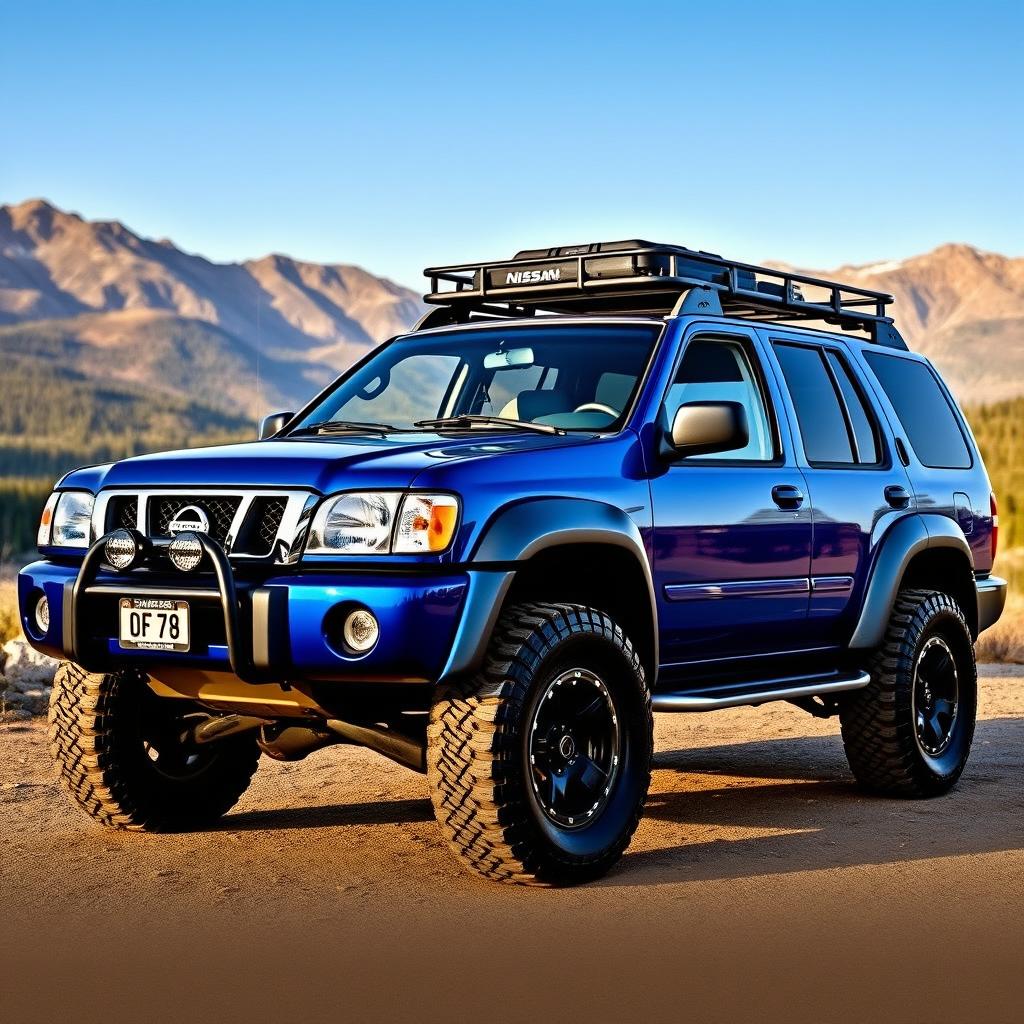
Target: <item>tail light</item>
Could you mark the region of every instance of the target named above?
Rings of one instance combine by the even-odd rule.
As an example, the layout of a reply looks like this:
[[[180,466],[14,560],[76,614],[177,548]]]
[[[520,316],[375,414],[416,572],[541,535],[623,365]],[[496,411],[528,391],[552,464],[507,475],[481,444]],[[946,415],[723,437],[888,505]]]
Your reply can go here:
[[[992,524],[991,533],[991,556],[994,563],[998,545],[998,527],[999,523],[997,499],[993,491],[990,496],[990,504]]]

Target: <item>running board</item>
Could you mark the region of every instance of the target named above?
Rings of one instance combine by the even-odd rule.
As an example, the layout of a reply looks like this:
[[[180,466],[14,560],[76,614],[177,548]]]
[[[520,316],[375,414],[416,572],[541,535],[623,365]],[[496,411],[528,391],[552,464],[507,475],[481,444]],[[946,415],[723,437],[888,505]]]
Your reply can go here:
[[[652,698],[653,710],[659,712],[702,712],[744,706],[754,706],[773,701],[790,701],[860,689],[868,685],[871,676],[865,672],[837,673],[809,676],[794,676],[680,692],[655,693]]]

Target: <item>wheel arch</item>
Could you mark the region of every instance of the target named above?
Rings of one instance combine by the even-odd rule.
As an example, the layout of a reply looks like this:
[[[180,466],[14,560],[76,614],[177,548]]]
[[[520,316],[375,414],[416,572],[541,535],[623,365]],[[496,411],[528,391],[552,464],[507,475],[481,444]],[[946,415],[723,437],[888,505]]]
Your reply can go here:
[[[933,589],[949,594],[962,608],[973,638],[978,636],[978,611],[971,549],[961,529],[953,520],[938,514],[920,514],[905,517],[892,526],[884,538],[872,569],[859,619],[849,646],[853,649],[873,649],[881,643],[899,591],[907,587]]]
[[[493,628],[504,606],[523,599],[591,603],[613,616],[637,645],[651,688],[655,681],[659,656],[657,608],[653,578],[647,553],[638,527],[622,509],[593,499],[541,498],[520,502],[503,510],[489,522],[469,559],[470,568],[485,570],[475,575],[490,581],[468,599],[464,620],[442,679],[480,666]]]

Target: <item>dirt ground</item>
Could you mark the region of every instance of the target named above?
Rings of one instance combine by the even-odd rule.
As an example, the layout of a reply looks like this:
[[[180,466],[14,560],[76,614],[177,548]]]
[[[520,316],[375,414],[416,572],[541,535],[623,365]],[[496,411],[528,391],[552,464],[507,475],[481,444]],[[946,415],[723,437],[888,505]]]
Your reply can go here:
[[[5,1021],[407,1020],[622,1021],[1021,1021],[1024,992],[1024,670],[988,668],[984,672],[981,720],[968,772],[951,796],[923,803],[865,798],[852,784],[835,726],[783,705],[698,716],[662,716],[658,721],[656,766],[647,814],[621,866],[601,882],[579,890],[532,890],[488,884],[465,875],[446,850],[433,821],[423,778],[357,748],[332,748],[292,766],[264,761],[250,792],[217,832],[160,837],[103,831],[71,809],[51,784],[42,723],[5,726],[0,736],[0,1016]]]

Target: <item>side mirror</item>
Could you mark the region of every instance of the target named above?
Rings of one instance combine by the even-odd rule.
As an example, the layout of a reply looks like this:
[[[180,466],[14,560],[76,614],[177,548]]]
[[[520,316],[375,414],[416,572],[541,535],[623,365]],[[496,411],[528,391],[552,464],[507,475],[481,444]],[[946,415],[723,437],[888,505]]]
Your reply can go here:
[[[725,401],[718,402],[697,401],[684,404],[678,408],[673,418],[669,436],[665,439],[669,454],[683,457],[739,450],[746,447],[749,441],[749,431],[745,409],[740,403]]]
[[[277,434],[294,416],[294,412],[276,412],[263,417],[260,424],[259,435],[259,440],[263,440],[271,437]]]

